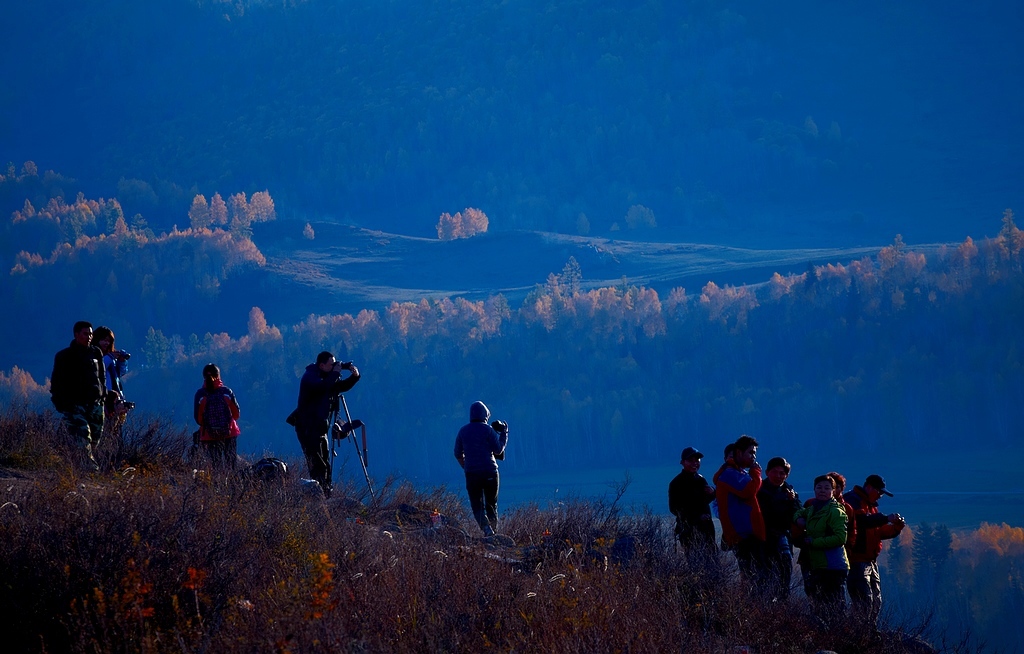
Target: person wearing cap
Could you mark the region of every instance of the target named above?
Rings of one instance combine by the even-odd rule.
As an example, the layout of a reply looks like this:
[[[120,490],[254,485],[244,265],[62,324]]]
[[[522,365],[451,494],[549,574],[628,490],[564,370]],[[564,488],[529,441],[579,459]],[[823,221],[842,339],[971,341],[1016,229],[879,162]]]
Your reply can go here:
[[[876,473],[868,476],[862,486],[855,486],[853,490],[845,494],[844,498],[854,510],[856,529],[856,537],[852,545],[847,545],[847,554],[850,561],[850,570],[847,583],[855,614],[870,626],[876,627],[882,601],[880,581],[877,559],[882,550],[882,541],[898,537],[905,525],[904,518],[897,513],[886,515],[879,512],[878,501],[882,495],[893,496],[886,488],[885,480]]]
[[[792,574],[792,562],[791,527],[796,511],[802,507],[799,496],[794,488],[787,480],[791,470],[791,464],[783,457],[774,457],[768,461],[765,478],[757,495],[764,519],[766,534],[765,561],[766,587],[773,598],[785,600],[789,596]]]
[[[497,525],[497,503],[499,488],[498,460],[503,460],[508,438],[508,426],[503,420],[488,424],[491,412],[483,402],[477,401],[470,406],[470,422],[461,428],[457,435],[454,447],[454,455],[465,473],[467,489],[474,517],[486,537],[494,536]]]
[[[715,530],[712,518],[710,505],[715,495],[715,490],[699,472],[701,461],[704,455],[694,447],[687,447],[682,451],[680,462],[684,469],[669,483],[668,496],[669,509],[676,519],[675,533],[683,550],[689,553],[709,550],[715,542]]]

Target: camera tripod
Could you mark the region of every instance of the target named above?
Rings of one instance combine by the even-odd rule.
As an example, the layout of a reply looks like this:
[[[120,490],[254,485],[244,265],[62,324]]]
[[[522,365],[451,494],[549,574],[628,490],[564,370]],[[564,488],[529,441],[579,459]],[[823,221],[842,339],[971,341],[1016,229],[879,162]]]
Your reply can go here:
[[[340,393],[332,404],[330,417],[331,431],[331,450],[330,454],[331,474],[333,478],[334,461],[337,456],[336,442],[345,439],[357,429],[361,430],[362,451],[354,436],[352,440],[357,458],[360,463],[371,499],[371,501],[375,501],[375,496],[367,469],[368,463],[366,433],[366,426],[360,419],[352,420],[344,395]],[[345,423],[338,423],[340,409],[344,409]]]

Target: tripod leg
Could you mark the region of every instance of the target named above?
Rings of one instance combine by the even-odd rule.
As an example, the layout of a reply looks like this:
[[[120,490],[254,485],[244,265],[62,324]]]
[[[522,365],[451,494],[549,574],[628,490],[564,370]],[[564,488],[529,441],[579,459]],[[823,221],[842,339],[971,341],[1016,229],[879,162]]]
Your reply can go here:
[[[368,473],[365,458],[361,451],[353,433],[352,439],[356,452],[357,457],[361,465],[367,485],[369,493],[371,497],[371,501],[375,501],[375,496]],[[352,421],[344,395],[340,395],[340,403],[344,410],[347,422],[351,425]],[[365,426],[362,426],[362,436],[365,443]]]

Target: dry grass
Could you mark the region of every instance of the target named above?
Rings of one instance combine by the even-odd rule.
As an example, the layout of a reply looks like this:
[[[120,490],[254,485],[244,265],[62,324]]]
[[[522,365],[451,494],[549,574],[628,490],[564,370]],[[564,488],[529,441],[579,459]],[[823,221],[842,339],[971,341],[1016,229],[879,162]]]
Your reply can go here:
[[[820,630],[802,603],[766,606],[749,597],[727,564],[688,561],[674,552],[671,535],[657,515],[621,515],[616,502],[576,500],[546,508],[527,506],[502,515],[502,530],[519,544],[505,547],[470,538],[463,528],[473,524],[462,498],[439,488],[424,492],[389,479],[368,506],[364,487],[339,487],[329,503],[310,495],[293,481],[267,486],[240,475],[219,478],[185,465],[186,436],[156,421],[129,425],[122,443],[109,442],[102,450],[109,472],[86,475],[69,465],[69,445],[61,440],[54,415],[12,410],[0,417],[0,466],[20,469],[32,482],[0,484],[0,567],[4,572],[0,593],[6,651],[89,652],[384,652],[512,652],[727,652],[742,644],[757,652],[905,652],[897,635],[869,645],[850,630]],[[441,528],[430,527],[434,508],[445,516]]]

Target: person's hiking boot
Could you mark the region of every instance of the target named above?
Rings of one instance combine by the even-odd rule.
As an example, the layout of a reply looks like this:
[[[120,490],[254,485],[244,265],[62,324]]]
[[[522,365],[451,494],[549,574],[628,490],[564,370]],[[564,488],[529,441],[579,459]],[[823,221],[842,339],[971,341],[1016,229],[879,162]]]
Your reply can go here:
[[[493,529],[492,529],[490,525],[486,525],[483,529],[484,537],[491,537],[495,535],[495,533]]]

